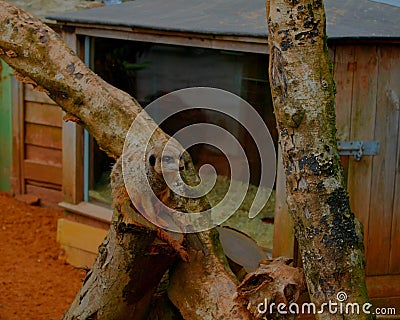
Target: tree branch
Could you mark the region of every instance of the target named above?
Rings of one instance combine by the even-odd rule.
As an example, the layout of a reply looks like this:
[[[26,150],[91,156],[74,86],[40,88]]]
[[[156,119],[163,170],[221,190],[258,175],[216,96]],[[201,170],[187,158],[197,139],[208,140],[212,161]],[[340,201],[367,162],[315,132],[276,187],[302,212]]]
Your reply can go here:
[[[270,81],[286,177],[287,199],[289,210],[295,220],[296,236],[299,242],[310,298],[319,308],[330,300],[335,301],[338,293],[344,290],[348,297],[346,302],[362,304],[368,302],[364,270],[365,262],[362,227],[350,209],[349,199],[346,190],[336,141],[335,112],[335,88],[326,39],[323,1],[301,0],[303,1],[269,0],[267,4],[267,15],[269,31],[270,61]],[[316,316],[320,319],[370,319],[373,315],[361,314],[357,315],[329,314],[327,307],[324,313]]]
[[[97,141],[100,148],[116,159],[121,155],[127,131],[135,118],[142,110],[136,100],[126,93],[111,86],[86,67],[76,55],[53,30],[26,12],[0,0],[0,57],[14,69],[21,80],[45,92],[67,113],[66,119],[72,119],[85,127]],[[155,231],[125,217],[123,210],[123,196],[118,203],[114,217],[114,222],[104,243],[99,249],[99,255],[91,272],[64,319],[92,319],[95,314],[97,319],[122,319],[129,315],[135,319],[140,319],[144,315],[155,284],[172,263],[171,253],[163,253],[162,246],[153,244]],[[197,283],[201,292],[211,297],[196,302],[196,308],[206,314],[219,314],[220,305],[207,303],[218,296],[219,288],[228,288],[235,292],[236,284],[225,264],[220,259],[215,257],[219,243],[216,238],[211,239],[213,232],[207,232],[198,236],[195,250],[193,241],[189,241],[190,252],[210,252],[204,258],[205,263],[198,265],[195,271],[205,281]],[[248,319],[247,310],[233,301],[226,300],[225,317],[232,319]],[[150,134],[155,125],[151,118],[140,119],[143,137]],[[154,140],[164,143],[170,138],[158,128],[154,134]],[[188,279],[192,276],[192,268],[185,264],[181,269],[182,277]],[[197,175],[192,164],[184,174],[184,178],[188,181]],[[209,206],[207,201],[200,199],[197,209],[201,211]],[[189,290],[186,286],[181,288],[182,292]],[[209,288],[210,284],[215,288],[211,292]],[[148,284],[145,289],[142,284]],[[186,211],[193,210],[193,206]],[[202,317],[190,319],[204,319]]]
[[[128,94],[108,84],[87,67],[53,30],[28,13],[3,1],[0,1],[0,57],[14,69],[21,80],[31,84],[38,90],[46,92],[51,98],[67,112],[67,117],[73,117],[93,135],[101,148],[114,158],[118,158],[121,154],[126,133],[135,117],[141,110],[140,105]],[[143,131],[147,130],[147,124],[143,122]],[[161,130],[155,134],[161,136]]]

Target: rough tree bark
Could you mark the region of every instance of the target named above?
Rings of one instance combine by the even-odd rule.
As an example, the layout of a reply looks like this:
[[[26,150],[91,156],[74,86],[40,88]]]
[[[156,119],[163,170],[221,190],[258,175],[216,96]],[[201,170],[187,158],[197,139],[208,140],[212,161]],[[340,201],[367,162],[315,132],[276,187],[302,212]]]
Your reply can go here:
[[[83,64],[81,60],[65,44],[56,33],[37,19],[22,10],[0,0],[0,57],[14,69],[19,79],[26,83],[30,83],[38,90],[45,92],[66,111],[65,120],[76,121],[87,129],[97,141],[101,149],[105,150],[110,156],[117,158],[121,155],[127,130],[141,109],[138,103],[130,96],[106,83]],[[139,213],[137,221],[127,219],[123,211],[135,212],[128,202],[121,201],[115,210],[112,226],[105,240],[99,249],[99,255],[93,267],[71,307],[65,315],[65,319],[145,319],[151,296],[162,277],[175,260],[175,253],[167,245],[154,242],[158,231],[141,222]],[[198,279],[196,290],[209,297],[186,306],[184,311],[193,315],[192,319],[204,319],[206,315],[212,318],[249,319],[247,310],[231,298],[237,285],[237,281],[229,270],[214,229],[196,236],[188,237],[187,243],[190,259],[194,260],[198,252],[206,253],[203,262],[196,264],[195,268],[184,268],[180,271],[182,277],[190,278],[190,274],[195,274]],[[183,173],[183,177],[189,184],[197,177],[193,167],[188,159],[189,164]],[[148,117],[141,122],[143,136],[149,135],[155,124]],[[154,141],[165,142],[168,138],[160,129],[154,133]],[[201,212],[208,204],[201,198],[196,208]],[[208,290],[211,282],[215,290]],[[185,295],[185,288],[181,288],[181,295]],[[213,299],[217,304],[208,305]],[[195,209],[192,202],[190,210]]]
[[[368,302],[364,269],[365,263],[362,227],[350,210],[349,199],[345,186],[337,148],[335,122],[335,86],[332,74],[332,67],[328,53],[323,0],[267,0],[267,16],[269,32],[270,60],[269,74],[286,178],[288,208],[295,222],[296,236],[298,240],[311,301],[319,307],[330,300],[336,302],[336,294],[342,291],[348,295],[347,302],[363,304]],[[360,314],[351,315],[329,314],[326,307],[325,312],[317,316],[320,319],[371,319],[372,315]]]

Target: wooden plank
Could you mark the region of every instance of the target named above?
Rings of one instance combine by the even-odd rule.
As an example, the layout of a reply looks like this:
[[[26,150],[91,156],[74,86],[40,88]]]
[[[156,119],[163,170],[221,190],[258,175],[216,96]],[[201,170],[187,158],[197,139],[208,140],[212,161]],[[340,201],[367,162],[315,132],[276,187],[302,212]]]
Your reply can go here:
[[[50,126],[59,127],[61,128],[62,124],[62,111],[60,107],[53,105],[43,103],[31,102],[25,102],[25,121],[29,123],[37,124],[41,124]]]
[[[195,33],[189,33],[175,32],[135,28],[133,33],[131,28],[115,26],[110,29],[105,26],[101,26],[91,25],[90,28],[77,24],[76,29],[76,34],[107,38],[128,40],[133,41],[139,41],[164,44],[190,46],[214,49],[247,52],[252,52],[256,53],[267,54],[269,51],[267,37],[262,37],[224,36],[199,34]]]
[[[375,46],[355,46],[355,57],[352,100],[351,127],[349,140],[354,141],[369,141],[374,140],[374,129],[376,114],[377,85],[378,77],[378,59]],[[348,178],[348,189],[350,197],[351,208],[364,227],[364,238],[367,255],[370,248],[368,242],[369,226],[376,228],[369,223],[370,209],[370,196],[373,191],[371,191],[372,167],[373,156],[364,156],[360,161],[356,161],[353,157],[349,157]],[[367,260],[367,266],[374,263],[375,257],[370,256]]]
[[[63,208],[70,212],[79,214],[80,215],[104,222],[109,223],[111,222],[112,214],[112,209],[101,206],[88,202],[81,202],[77,205],[66,202],[62,202],[58,205]]]
[[[44,163],[37,162],[30,160],[24,160],[24,169],[25,179],[29,179],[39,181],[55,184],[61,185],[62,181],[62,171],[61,166],[57,166],[51,165]]]
[[[83,200],[83,129],[75,123],[71,122],[63,122],[62,133],[64,138],[62,142],[63,150],[68,150],[68,152],[63,152],[63,175],[62,173],[63,181],[62,183],[63,187],[63,198],[65,202],[69,202],[73,204],[77,204]]]
[[[370,297],[376,298],[383,297],[391,297],[400,296],[400,275],[388,275],[384,276],[367,276],[366,281],[368,292]]]
[[[62,162],[62,150],[56,149],[51,149],[43,147],[31,145],[26,144],[28,145],[25,145],[25,159],[30,160],[38,162],[46,163],[50,165],[60,166],[61,168]]]
[[[25,126],[25,143],[37,146],[47,147],[50,148],[61,149],[62,145],[62,131],[60,128],[41,125],[26,123]]]
[[[24,97],[25,101],[50,104],[56,105],[56,103],[43,92],[41,92],[34,90],[32,85],[24,85]]]
[[[26,193],[29,194],[34,195],[40,198],[42,204],[56,208],[58,207],[57,205],[62,199],[62,195],[61,190],[57,190],[31,185],[27,183],[26,186]]]
[[[34,180],[26,179],[26,184],[29,185],[35,186],[43,188],[48,189],[59,191],[61,191],[61,185],[57,184],[55,184],[47,182],[40,181]]]
[[[11,186],[16,195],[25,193],[25,186],[23,176],[23,171],[22,164],[24,157],[24,136],[23,99],[23,84],[18,81],[13,76],[12,85],[13,104],[12,117],[12,151]]]
[[[398,137],[397,154],[397,158],[395,186],[394,198],[393,213],[392,223],[391,238],[390,254],[389,263],[389,272],[392,274],[400,274],[400,195],[400,134],[400,124],[399,126]]]
[[[62,134],[63,138],[62,145],[63,150],[68,150],[68,152],[63,152],[63,175],[63,201],[78,205],[83,199],[83,128],[73,122],[63,122],[62,127]],[[83,40],[78,43],[74,28],[63,29],[62,37],[71,49],[77,52],[78,56],[83,60]]]
[[[101,229],[90,226],[65,219],[58,219],[57,236],[57,240],[61,245],[75,248],[87,251],[93,253],[97,253],[98,247],[102,242],[107,234],[106,230]]]
[[[379,208],[377,203],[375,209],[381,209],[381,215],[379,220],[373,220],[382,228],[381,231],[383,237],[380,248],[387,246],[389,251],[382,251],[381,254],[388,254],[389,262],[388,273],[400,273],[400,204],[399,200],[400,194],[399,163],[400,143],[399,139],[400,131],[399,125],[400,117],[400,68],[399,64],[400,56],[400,48],[397,46],[380,46],[380,68],[378,92],[378,108],[381,108],[380,115],[380,121],[375,133],[377,138],[383,142],[381,149],[382,159],[377,159],[376,164],[374,161],[374,170],[385,170],[375,172],[380,172],[380,179],[375,181],[379,195],[376,199],[382,202]],[[387,239],[390,243],[385,243]],[[370,241],[374,241],[371,237]]]
[[[82,214],[73,212],[66,209],[65,211],[65,215],[69,220],[73,221],[90,226],[97,228],[103,229],[108,231],[110,227],[110,222],[101,221],[101,220],[87,216],[86,216]],[[63,202],[62,202],[58,204],[62,207],[63,206]]]
[[[351,118],[353,95],[353,85],[355,58],[355,46],[337,45],[335,49],[334,64],[334,77],[336,85],[337,94],[336,95],[336,115],[337,137],[338,141],[350,141]],[[348,157],[342,157],[342,164],[346,181],[347,184],[348,170]]]
[[[294,224],[288,210],[286,199],[287,196],[286,191],[286,182],[282,159],[281,148],[278,146],[278,155],[276,185],[275,213],[274,218],[274,228],[273,251],[273,257],[285,256],[290,257],[294,257],[294,243],[295,239],[294,234]]]
[[[83,60],[84,57],[80,55],[80,51],[79,53],[77,49],[78,48],[78,44],[77,37],[75,32],[75,28],[71,26],[67,27],[69,28],[61,28],[61,35],[65,43]]]
[[[387,88],[388,99],[392,109],[397,115],[398,119],[397,126],[397,157],[395,167],[395,183],[393,197],[394,198],[392,222],[391,239],[389,265],[389,272],[392,274],[400,274],[400,114],[399,116],[400,108],[400,46],[395,47],[391,47],[387,55],[385,55],[390,62],[388,61],[392,67],[392,69],[397,71],[390,73],[390,87]]]
[[[91,268],[95,260],[96,260],[97,254],[93,253],[83,250],[75,248],[65,245],[61,245],[61,252],[59,258],[76,267],[86,267]]]
[[[399,58],[398,47],[390,46],[380,46],[378,49],[379,63],[379,75],[377,99],[377,110],[374,140],[380,141],[381,145],[380,155],[373,157],[373,167],[371,201],[370,212],[370,228],[368,236],[367,266],[366,270],[368,275],[376,275],[387,274],[389,270],[390,244],[391,240],[392,222],[396,165],[396,157],[399,121],[399,110],[392,101],[393,95],[399,96],[399,73],[394,71],[397,63],[395,60]],[[394,248],[398,252],[393,254],[398,255],[399,248]]]

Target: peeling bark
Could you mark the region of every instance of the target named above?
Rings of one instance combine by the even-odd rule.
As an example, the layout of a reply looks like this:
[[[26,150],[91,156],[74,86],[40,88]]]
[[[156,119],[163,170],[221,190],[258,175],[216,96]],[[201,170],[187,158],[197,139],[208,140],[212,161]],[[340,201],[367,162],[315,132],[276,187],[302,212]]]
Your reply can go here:
[[[334,101],[335,89],[326,40],[324,7],[321,0],[290,1],[286,0],[268,0],[267,5],[267,17],[269,30],[270,60],[270,80],[284,166],[286,174],[287,200],[289,210],[295,222],[296,236],[298,240],[311,301],[320,306],[330,300],[336,302],[336,294],[344,290],[348,296],[347,302],[362,304],[368,302],[364,270],[365,262],[362,227],[351,211],[339,159],[336,138]],[[329,314],[327,308],[325,313],[317,315],[317,319],[372,319],[371,315],[359,314],[351,315]]]

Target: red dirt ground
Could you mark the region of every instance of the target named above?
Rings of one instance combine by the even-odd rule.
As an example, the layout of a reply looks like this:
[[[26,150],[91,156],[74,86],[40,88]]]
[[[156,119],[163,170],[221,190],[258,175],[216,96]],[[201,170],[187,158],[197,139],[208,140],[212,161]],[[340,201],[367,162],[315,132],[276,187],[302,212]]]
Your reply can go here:
[[[84,271],[75,269],[58,258],[60,249],[56,241],[56,229],[57,219],[62,216],[62,211],[46,208],[30,206],[18,201],[4,193],[0,193],[0,320],[41,320],[60,319],[74,298],[81,285],[83,279],[85,275]]]

